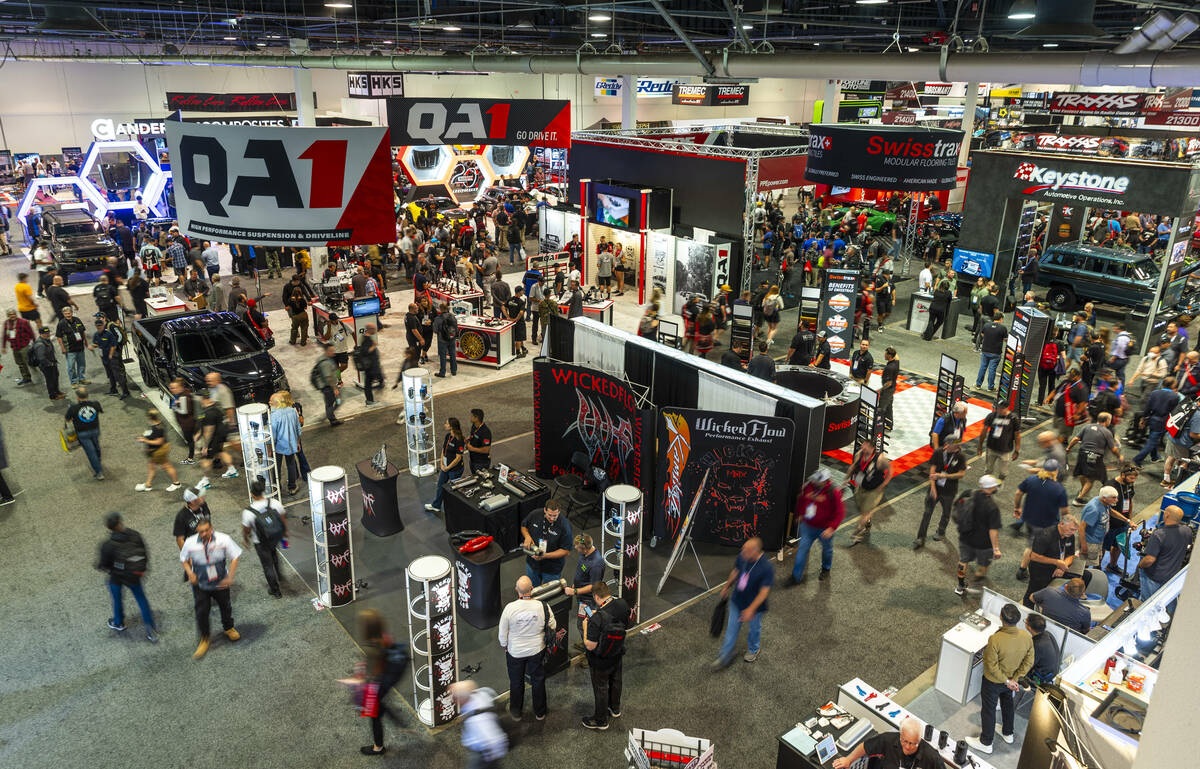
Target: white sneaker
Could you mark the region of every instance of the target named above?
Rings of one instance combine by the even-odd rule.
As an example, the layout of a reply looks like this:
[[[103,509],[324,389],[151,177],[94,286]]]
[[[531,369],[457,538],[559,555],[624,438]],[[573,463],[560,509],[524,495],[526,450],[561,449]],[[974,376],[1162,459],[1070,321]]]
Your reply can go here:
[[[143,483],[140,483],[135,486],[135,490],[141,492],[153,491],[154,489],[150,486]]]
[[[966,737],[965,740],[966,744],[972,749],[980,753],[987,754],[991,754],[993,750],[992,745],[984,745],[979,739],[972,737]]]
[[[239,474],[236,468],[231,467],[219,477],[223,478],[238,478]]]
[[[182,485],[176,482],[171,484],[165,489],[168,493],[176,490]]]
[[[211,487],[211,482],[205,474],[196,485],[196,489],[205,490]]]
[[[1001,733],[1000,738],[1009,744],[1013,744],[1014,740],[1014,734],[1007,734]]]

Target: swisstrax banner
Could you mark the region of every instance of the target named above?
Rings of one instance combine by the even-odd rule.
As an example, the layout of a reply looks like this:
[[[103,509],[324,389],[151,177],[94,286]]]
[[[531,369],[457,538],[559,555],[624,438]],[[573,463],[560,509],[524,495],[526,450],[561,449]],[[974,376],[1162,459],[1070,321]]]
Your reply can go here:
[[[695,540],[740,547],[749,537],[761,537],[767,550],[778,549],[784,537],[788,507],[787,493],[791,468],[793,423],[791,419],[684,409],[664,408],[658,413],[658,450],[655,501],[655,535],[672,542],[685,529],[685,518],[698,491],[701,495],[689,532]],[[699,488],[707,470],[709,479]]]
[[[590,465],[604,469],[612,483],[623,483],[641,487],[646,412],[637,410],[634,394],[627,383],[595,369],[538,359],[533,362],[534,401],[535,469],[540,478],[555,477],[573,471],[572,460],[574,454],[581,453],[588,457]]]
[[[805,177],[810,181],[840,186],[876,189],[926,191],[955,188],[958,157],[964,133],[960,130],[917,127],[816,124],[810,127],[810,141]]]
[[[391,162],[386,128],[373,127],[337,128],[272,128],[167,122],[166,133],[172,160],[179,224],[183,233],[222,241],[255,245],[294,244],[338,245],[388,242],[395,238]]]
[[[566,100],[389,98],[386,104],[392,146],[453,144],[457,145],[488,144],[570,148],[570,103]]]
[[[255,112],[267,110],[292,111],[296,110],[295,94],[291,92],[228,93],[166,92],[166,101],[168,110],[215,112]]]

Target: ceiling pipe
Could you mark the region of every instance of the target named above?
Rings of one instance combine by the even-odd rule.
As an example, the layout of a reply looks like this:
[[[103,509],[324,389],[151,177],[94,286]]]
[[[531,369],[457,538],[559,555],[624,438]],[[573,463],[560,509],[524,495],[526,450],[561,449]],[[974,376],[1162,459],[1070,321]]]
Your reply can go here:
[[[1126,39],[1113,49],[1113,53],[1122,55],[1139,52],[1146,49],[1156,40],[1167,33],[1175,25],[1175,20],[1169,13],[1160,10],[1146,20],[1139,29],[1135,29]]]
[[[555,55],[406,55],[386,56],[350,55],[142,55],[122,54],[118,55],[19,55],[17,61],[35,62],[168,64],[416,72],[441,71],[492,73],[670,76],[706,76],[708,70],[689,54],[577,56],[573,54]],[[945,79],[956,82],[1024,82],[1072,84],[1086,86],[1193,87],[1200,67],[1200,51],[1183,50],[1160,53],[1145,52],[1121,56],[1109,53],[1044,52],[1026,53],[949,54]],[[763,55],[730,53],[727,57],[715,56],[709,61],[716,76],[734,78],[764,77],[826,80],[833,73],[844,79],[885,79],[907,81],[939,80],[939,54],[865,54],[827,52]]]
[[[1153,41],[1147,46],[1147,50],[1158,51],[1164,51],[1173,47],[1193,33],[1196,29],[1200,28],[1200,21],[1194,13],[1184,13],[1179,16],[1171,27],[1159,38]]]

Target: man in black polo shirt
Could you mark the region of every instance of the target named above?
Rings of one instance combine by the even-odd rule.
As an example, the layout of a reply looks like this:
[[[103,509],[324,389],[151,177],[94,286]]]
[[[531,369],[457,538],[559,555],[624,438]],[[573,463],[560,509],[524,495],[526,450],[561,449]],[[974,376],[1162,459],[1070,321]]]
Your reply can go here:
[[[1022,603],[1029,608],[1035,608],[1031,596],[1049,585],[1053,579],[1064,576],[1070,569],[1075,557],[1075,538],[1078,528],[1078,521],[1071,515],[1064,515],[1056,526],[1045,528],[1032,539],[1027,588]]]
[[[959,442],[953,438],[948,438],[942,447],[934,451],[929,464],[928,483],[928,490],[925,496],[924,511],[916,540],[913,545],[914,549],[919,549],[924,546],[929,525],[934,508],[940,506],[942,511],[937,530],[934,536],[935,542],[944,539],[945,531],[950,519],[951,509],[958,492],[958,483],[966,474],[966,462],[961,453]]]
[[[744,351],[744,342],[734,342],[731,349],[726,349],[722,354],[720,361],[721,365],[741,371],[745,371],[746,365],[742,358],[742,351]]]
[[[993,311],[992,320],[985,324],[981,332],[981,358],[975,385],[975,389],[981,389],[986,371],[988,383],[987,390],[995,390],[995,378],[998,365],[1003,355],[1005,342],[1009,331],[1001,322],[1003,317],[997,309]]]
[[[860,342],[860,349],[853,352],[850,361],[850,374],[852,379],[860,385],[869,385],[870,375],[874,365],[874,360],[869,350],[870,344],[869,340],[863,338]]]
[[[832,354],[830,345],[826,340],[826,332],[822,329],[817,332],[814,356],[811,365],[817,368],[827,370],[831,370],[830,359]]]
[[[997,476],[1002,482],[1006,477],[1008,461],[1018,459],[1020,447],[1019,419],[1014,415],[1008,401],[997,403],[995,409],[984,418],[984,429],[979,438],[979,453],[986,453],[984,474]]]
[[[590,614],[583,621],[582,628],[593,689],[595,707],[593,717],[582,719],[582,725],[589,729],[604,730],[608,728],[608,719],[621,716],[620,704],[622,689],[622,661],[625,650],[625,634],[632,621],[630,606],[621,598],[613,598],[606,582],[598,581],[592,585],[592,593],[598,608],[585,610]]]
[[[883,418],[884,430],[890,430],[893,425],[893,415],[892,408],[898,380],[898,376],[900,367],[897,352],[894,347],[889,346],[884,350],[885,362],[881,374],[878,409]]]
[[[557,580],[561,577],[566,557],[571,551],[573,544],[573,532],[569,521],[561,513],[560,503],[552,498],[545,503],[544,509],[535,511],[528,516],[522,524],[523,548],[527,551],[526,564],[526,574],[536,587],[546,582]]]
[[[813,357],[817,337],[807,323],[802,322],[792,340],[787,353],[787,362],[791,365],[809,365]]]
[[[847,756],[835,759],[832,763],[833,769],[847,769],[866,756],[871,760],[870,766],[880,769],[941,769],[945,765],[935,747],[922,739],[920,722],[913,718],[907,718],[901,722],[899,731],[872,735],[861,743]]]
[[[472,473],[482,469],[488,469],[491,465],[490,455],[492,439],[490,428],[484,423],[484,413],[481,409],[475,408],[470,411],[470,418],[472,427],[466,443],[466,448],[469,455],[469,466]]]

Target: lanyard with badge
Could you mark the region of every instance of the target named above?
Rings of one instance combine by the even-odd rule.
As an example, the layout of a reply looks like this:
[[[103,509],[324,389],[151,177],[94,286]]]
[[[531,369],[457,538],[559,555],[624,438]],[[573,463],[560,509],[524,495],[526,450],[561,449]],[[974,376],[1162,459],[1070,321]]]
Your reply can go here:
[[[218,577],[218,572],[216,567],[212,562],[208,550],[209,542],[202,542],[206,565],[206,578],[209,583],[217,581]]]

